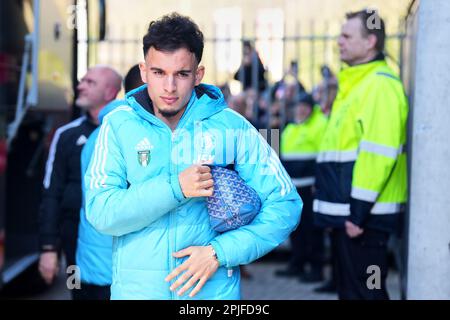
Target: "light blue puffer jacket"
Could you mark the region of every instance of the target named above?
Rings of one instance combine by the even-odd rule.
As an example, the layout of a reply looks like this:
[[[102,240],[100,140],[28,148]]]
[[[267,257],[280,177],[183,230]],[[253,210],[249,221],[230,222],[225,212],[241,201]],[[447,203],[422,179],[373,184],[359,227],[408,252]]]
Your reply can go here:
[[[77,244],[76,259],[77,266],[79,267],[81,281],[85,283],[101,286],[111,285],[112,279],[112,236],[101,234],[87,221],[84,208],[85,206],[85,190],[83,182],[82,184],[82,206],[80,212],[80,219]],[[100,130],[100,127],[92,132],[83,148],[81,156],[81,173],[83,178],[94,150],[96,140]],[[99,114],[99,122],[101,123],[105,115],[117,107],[126,103],[124,100],[114,100],[104,107]]]
[[[103,121],[92,158],[85,176],[87,218],[98,231],[113,236],[113,282],[111,288],[111,299],[188,299],[189,290],[184,296],[179,297],[168,289],[171,283],[167,283],[163,280],[171,271],[185,261],[187,257],[180,259],[172,257],[172,253],[188,247],[212,245],[218,256],[220,267],[194,298],[199,299],[240,299],[240,284],[239,265],[249,263],[266,254],[284,241],[298,224],[302,207],[302,201],[276,154],[257,131],[240,115],[228,108],[219,89],[208,85],[200,85],[194,89],[187,107],[174,132],[150,111],[147,89],[145,85],[127,94],[126,103],[108,114]],[[211,229],[205,198],[184,199],[178,179],[180,173],[196,162],[211,159],[216,166],[234,163],[235,169],[246,182],[258,192],[262,202],[261,211],[250,224],[235,230],[220,234]]]

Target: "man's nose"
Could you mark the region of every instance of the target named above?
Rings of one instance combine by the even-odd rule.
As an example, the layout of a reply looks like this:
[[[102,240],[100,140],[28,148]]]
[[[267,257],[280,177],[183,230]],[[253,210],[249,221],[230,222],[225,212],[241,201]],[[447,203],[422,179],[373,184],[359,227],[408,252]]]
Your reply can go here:
[[[174,92],[176,89],[176,80],[174,76],[172,75],[170,75],[166,77],[165,82],[165,91],[170,92]]]
[[[84,82],[82,81],[81,80],[77,86],[77,91],[81,91],[84,87]]]

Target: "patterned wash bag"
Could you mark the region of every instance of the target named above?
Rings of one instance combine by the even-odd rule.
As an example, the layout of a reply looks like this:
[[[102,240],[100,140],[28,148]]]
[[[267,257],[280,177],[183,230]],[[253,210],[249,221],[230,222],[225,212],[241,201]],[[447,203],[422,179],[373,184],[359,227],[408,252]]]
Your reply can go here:
[[[224,232],[235,229],[250,223],[259,212],[261,205],[261,201],[256,191],[246,184],[236,171],[228,169],[223,167],[210,165],[212,175],[214,182],[214,191],[213,196],[207,198],[207,207],[210,217],[210,223],[212,228],[219,232]]]

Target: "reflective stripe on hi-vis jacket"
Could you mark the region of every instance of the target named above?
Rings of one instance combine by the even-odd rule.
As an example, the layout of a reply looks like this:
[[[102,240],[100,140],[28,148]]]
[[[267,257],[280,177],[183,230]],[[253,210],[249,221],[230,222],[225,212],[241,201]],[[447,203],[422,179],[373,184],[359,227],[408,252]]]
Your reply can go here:
[[[281,159],[286,169],[290,175],[294,184],[298,188],[313,186],[315,182],[315,165],[321,140],[327,124],[327,120],[318,106],[315,106],[311,114],[305,122],[298,124],[291,123],[287,125],[282,134],[281,141]]]

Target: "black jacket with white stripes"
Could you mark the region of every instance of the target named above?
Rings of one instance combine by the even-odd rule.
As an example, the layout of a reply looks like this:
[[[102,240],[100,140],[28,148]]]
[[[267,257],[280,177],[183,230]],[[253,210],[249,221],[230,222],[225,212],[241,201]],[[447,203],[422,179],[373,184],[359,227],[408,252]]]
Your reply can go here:
[[[57,129],[54,136],[50,147],[43,184],[44,185],[39,217],[39,236],[40,246],[42,250],[48,250],[57,249],[60,245],[60,230],[62,223],[65,219],[72,219],[72,221],[79,222],[79,214],[81,206],[81,151],[90,134],[96,129],[97,125],[87,116],[83,116]]]

